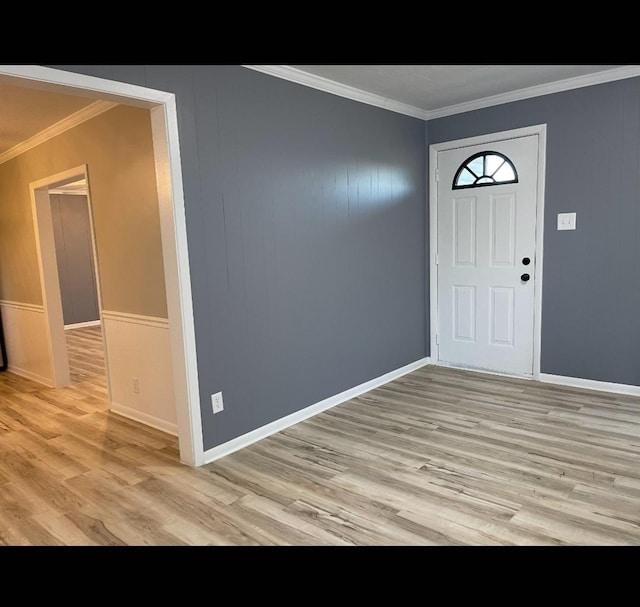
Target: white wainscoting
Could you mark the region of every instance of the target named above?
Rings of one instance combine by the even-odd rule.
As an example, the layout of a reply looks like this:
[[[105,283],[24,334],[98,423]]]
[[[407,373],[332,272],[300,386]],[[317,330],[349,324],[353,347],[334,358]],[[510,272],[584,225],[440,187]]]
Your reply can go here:
[[[171,351],[168,320],[160,318],[102,310],[101,315],[110,380],[111,408],[114,412],[177,436],[177,420],[174,391]],[[137,380],[138,392],[134,387],[134,380]]]
[[[11,372],[50,387],[54,386],[53,371],[50,360],[50,350],[47,334],[47,324],[43,306],[10,301],[6,300],[0,300],[0,304],[7,356],[7,370]]]

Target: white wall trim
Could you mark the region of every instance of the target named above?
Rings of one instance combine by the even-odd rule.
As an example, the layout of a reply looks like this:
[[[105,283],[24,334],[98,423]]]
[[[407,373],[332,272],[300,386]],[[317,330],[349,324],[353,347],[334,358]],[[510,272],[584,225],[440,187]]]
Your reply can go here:
[[[627,66],[562,80],[548,84],[535,86],[459,104],[431,110],[424,110],[411,105],[405,104],[346,85],[285,65],[243,65],[245,67],[343,97],[427,121],[433,119],[466,112],[478,109],[550,94],[638,76],[640,75],[640,66]]]
[[[177,425],[144,413],[140,411],[125,406],[115,402],[112,402],[110,406],[110,410],[115,413],[122,416],[137,422],[140,422],[144,424],[167,433],[173,436],[178,436]]]
[[[60,188],[54,188],[49,190],[49,194],[57,194],[70,196],[69,195],[87,196],[87,190],[80,191],[76,190],[74,191],[65,189],[64,186]]]
[[[28,139],[16,145],[0,155],[0,164],[20,155],[33,148],[47,141],[76,126],[101,114],[114,107],[119,104],[106,101],[96,101],[86,107],[50,126]]]
[[[439,367],[456,369],[487,375],[509,378],[521,379],[529,381],[536,381],[543,383],[596,391],[634,396],[640,396],[640,386],[579,378],[568,376],[564,376],[545,373],[539,373],[537,378],[519,376],[510,374],[478,369],[473,369],[460,366],[439,363],[435,361],[430,361],[429,365]]]
[[[542,283],[545,182],[546,152],[546,123],[527,127],[429,145],[429,209],[427,214],[429,223],[429,265],[430,271],[429,302],[430,350],[430,356],[434,362],[438,363],[438,347],[436,343],[436,336],[438,332],[438,307],[437,266],[436,262],[437,250],[438,223],[437,208],[438,201],[437,158],[440,151],[486,143],[512,138],[534,135],[538,135],[538,171],[536,213],[536,238],[534,288],[533,366],[533,379],[537,379],[540,373],[542,300]]]
[[[7,371],[24,378],[35,382],[49,388],[55,388],[54,384],[50,378],[41,375],[12,364],[10,359],[7,366]]]
[[[168,319],[158,317],[148,316],[130,313],[126,313],[106,310],[102,310],[101,314],[102,320],[113,320],[121,322],[128,322],[139,325],[145,325],[157,328],[169,329],[169,323]]]
[[[0,306],[33,312],[40,313],[44,314],[44,306],[42,305],[31,304],[6,300],[0,300]]]
[[[90,321],[75,323],[64,325],[64,330],[71,330],[98,326],[102,325],[100,320],[93,320],[95,321]]]
[[[126,103],[132,100],[138,101],[138,107],[151,107],[156,103],[165,103],[174,97],[173,93],[166,92],[118,81],[36,65],[0,65],[0,74],[34,81],[43,90],[49,90],[65,92],[64,87],[71,87],[98,94],[102,100],[106,100],[118,103]],[[53,88],[48,89],[40,84],[50,84]]]
[[[535,252],[536,250],[534,289],[534,326],[533,333],[534,345],[533,378],[538,379],[540,375],[540,365],[542,345],[542,301],[544,254],[544,220],[546,172],[546,124],[536,126],[538,133],[538,173],[537,196],[536,237]]]
[[[541,373],[539,377],[539,382],[561,385],[590,390],[621,394],[635,396],[640,396],[640,387],[632,385],[570,377],[545,373]]]
[[[210,463],[220,458],[228,455],[316,415],[405,375],[430,364],[429,357],[425,357],[407,365],[321,401],[268,424],[206,451],[204,455],[204,463]]]
[[[159,205],[168,317],[170,322],[169,333],[173,363],[173,378],[181,461],[190,466],[201,466],[204,462],[203,432],[197,356],[189,255],[183,188],[176,99],[174,94],[166,94],[163,103],[150,110]]]
[[[428,120],[466,112],[474,110],[550,94],[604,83],[639,76],[640,74],[640,66],[626,66],[621,68],[616,68],[595,73],[562,80],[547,84],[530,87],[507,93],[492,96],[465,103],[458,104],[435,110],[428,111],[427,116]]]
[[[284,65],[244,65],[244,67],[274,76],[339,96],[363,103],[424,120],[428,119],[428,112],[410,105],[405,104],[343,84],[338,83],[332,80],[308,73],[298,69]]]

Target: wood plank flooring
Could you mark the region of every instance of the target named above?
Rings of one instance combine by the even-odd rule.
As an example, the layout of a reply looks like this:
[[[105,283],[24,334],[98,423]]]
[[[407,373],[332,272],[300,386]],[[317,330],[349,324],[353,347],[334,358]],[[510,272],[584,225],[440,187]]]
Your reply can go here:
[[[100,327],[67,331],[73,384],[62,390],[51,390],[7,372],[0,373],[0,546],[480,546],[627,546],[640,545],[640,399],[435,367],[424,368],[197,470],[179,464],[177,438],[108,412]]]

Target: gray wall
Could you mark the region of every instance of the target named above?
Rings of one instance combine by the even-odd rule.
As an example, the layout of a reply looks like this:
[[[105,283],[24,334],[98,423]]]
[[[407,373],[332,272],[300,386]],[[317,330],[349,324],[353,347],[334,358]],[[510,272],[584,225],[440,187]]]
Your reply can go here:
[[[602,381],[640,385],[640,153],[640,78],[625,80],[554,94],[429,121],[427,127],[429,144],[543,123],[547,124],[546,188],[545,209],[542,312],[541,372]],[[556,231],[556,213],[576,211],[577,231]]]
[[[89,217],[87,196],[72,194],[50,194],[56,255],[64,320],[65,325],[100,320],[91,230]]]
[[[427,307],[425,164],[428,144],[543,123],[547,124],[546,194],[541,372],[640,386],[640,318],[640,237],[640,80],[630,79],[521,101],[430,121],[426,126],[422,122],[234,66],[104,66],[68,66],[64,69],[176,93],[193,288],[205,450],[428,354]],[[556,213],[577,211],[577,231],[555,231]],[[210,394],[223,390],[226,410],[214,418],[210,410]]]
[[[205,450],[213,447],[427,355],[425,280],[426,215],[425,188],[426,144],[424,122],[312,89],[237,66],[202,65],[194,66],[68,66],[61,68],[176,93],[191,271]],[[226,409],[213,418],[209,395],[222,390]]]

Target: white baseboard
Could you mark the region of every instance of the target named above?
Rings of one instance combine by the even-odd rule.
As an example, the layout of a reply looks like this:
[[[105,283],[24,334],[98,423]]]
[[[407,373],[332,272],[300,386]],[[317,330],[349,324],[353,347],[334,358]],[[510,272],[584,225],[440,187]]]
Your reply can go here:
[[[429,364],[437,366],[498,376],[519,379],[538,381],[545,383],[554,384],[597,391],[636,396],[640,396],[640,386],[593,380],[544,373],[540,373],[538,377],[533,377],[513,375],[480,369],[476,369],[458,366],[448,363],[445,364],[434,361]]]
[[[24,378],[35,382],[47,387],[51,388],[55,387],[52,379],[13,365],[9,363],[6,370],[9,372]]]
[[[177,424],[171,423],[161,419],[132,408],[113,402],[110,405],[110,410],[119,415],[165,432],[174,436],[178,436],[177,428]]]
[[[636,396],[640,396],[640,387],[638,386],[577,378],[572,377],[541,373],[539,379],[542,383],[550,383],[591,390],[621,394]]]
[[[64,325],[64,330],[71,330],[75,329],[91,327],[96,326],[101,326],[101,320],[95,320],[93,321],[89,321]]]
[[[529,375],[522,375],[487,369],[471,367],[448,362],[432,361],[431,360],[430,365],[450,369],[464,371],[486,375],[490,375],[509,378],[528,380],[536,379]]]
[[[204,452],[203,457],[203,464],[207,464],[248,446],[278,432],[365,393],[429,364],[429,356],[407,365],[314,404],[243,435]]]

